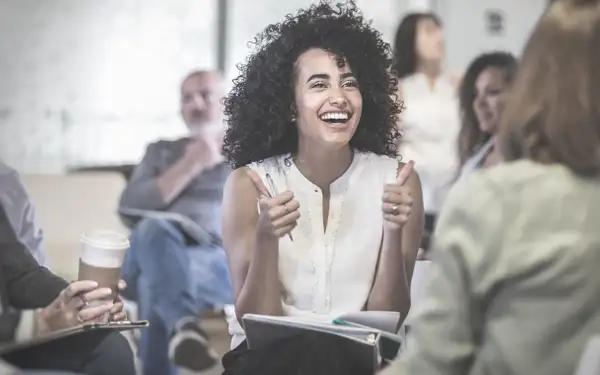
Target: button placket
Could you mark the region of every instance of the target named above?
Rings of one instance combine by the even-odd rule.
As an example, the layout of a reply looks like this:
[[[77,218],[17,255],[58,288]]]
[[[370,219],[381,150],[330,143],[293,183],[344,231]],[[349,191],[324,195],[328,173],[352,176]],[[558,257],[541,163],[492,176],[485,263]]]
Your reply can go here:
[[[312,190],[309,209],[308,209],[310,225],[314,240],[310,255],[310,260],[314,278],[313,289],[313,294],[312,309],[314,313],[322,313],[323,309],[322,303],[326,278],[324,274],[324,265],[326,261],[324,249],[325,245],[325,237],[322,222],[322,195],[320,189],[315,187]]]

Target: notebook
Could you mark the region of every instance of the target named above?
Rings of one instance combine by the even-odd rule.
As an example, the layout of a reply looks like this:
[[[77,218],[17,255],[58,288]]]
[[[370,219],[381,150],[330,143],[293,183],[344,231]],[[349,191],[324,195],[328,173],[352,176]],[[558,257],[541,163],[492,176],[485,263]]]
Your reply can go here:
[[[148,327],[150,322],[143,320],[145,321],[137,321],[133,322],[129,321],[121,321],[105,323],[89,323],[51,332],[45,335],[17,342],[0,343],[0,355],[3,355],[12,352],[42,344],[63,339],[74,335],[85,334],[89,332],[104,330],[119,331],[124,331]]]
[[[321,320],[306,318],[274,316],[247,314],[242,318],[248,347],[257,350],[271,346],[280,340],[290,339],[294,336],[309,332],[323,336],[323,340],[330,345],[340,345],[342,351],[361,363],[366,368],[379,369],[385,360],[394,360],[402,344],[402,338],[397,334],[400,318],[400,314],[396,312],[374,312],[360,312],[343,315],[329,322]]]

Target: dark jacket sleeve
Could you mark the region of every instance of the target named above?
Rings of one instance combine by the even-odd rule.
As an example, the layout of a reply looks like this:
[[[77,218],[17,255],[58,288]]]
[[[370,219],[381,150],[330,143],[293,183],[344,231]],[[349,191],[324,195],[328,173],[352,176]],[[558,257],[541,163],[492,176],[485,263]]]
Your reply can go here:
[[[0,204],[0,294],[2,305],[2,313],[0,317],[0,342],[12,340],[21,317],[20,310],[40,308],[50,304],[68,284],[65,280],[52,274],[49,270],[39,265],[23,244],[19,242],[7,216],[6,210]]]

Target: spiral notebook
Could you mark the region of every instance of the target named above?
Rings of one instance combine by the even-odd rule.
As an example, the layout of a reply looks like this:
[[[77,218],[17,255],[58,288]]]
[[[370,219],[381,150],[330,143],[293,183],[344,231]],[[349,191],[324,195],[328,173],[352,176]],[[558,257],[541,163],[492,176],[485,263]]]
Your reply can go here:
[[[349,314],[338,317],[330,322],[314,320],[304,318],[273,316],[249,314],[244,315],[243,320],[247,343],[249,348],[258,350],[272,346],[281,340],[285,340],[304,333],[310,332],[323,338],[327,345],[338,345],[341,350],[359,362],[366,368],[379,369],[384,361],[391,361],[396,357],[402,345],[402,337],[397,334],[400,317],[399,313],[374,311]]]
[[[70,336],[84,334],[91,332],[106,330],[117,331],[124,331],[148,327],[150,322],[143,320],[145,321],[137,321],[133,322],[129,321],[123,321],[104,323],[89,323],[51,332],[45,335],[18,342],[0,343],[0,355],[1,355],[42,344],[50,342],[57,341]]]

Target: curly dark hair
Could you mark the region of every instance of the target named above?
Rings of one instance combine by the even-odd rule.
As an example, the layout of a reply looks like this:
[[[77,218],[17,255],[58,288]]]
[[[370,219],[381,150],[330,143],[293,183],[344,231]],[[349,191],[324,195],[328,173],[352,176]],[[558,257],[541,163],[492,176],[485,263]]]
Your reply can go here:
[[[245,63],[237,65],[241,74],[233,80],[233,88],[224,100],[224,111],[228,127],[224,141],[223,151],[228,163],[236,168],[274,156],[297,152],[298,142],[298,129],[292,119],[295,112],[294,88],[296,72],[295,63],[300,55],[311,48],[321,48],[334,54],[343,62],[347,61],[357,79],[363,100],[362,115],[355,134],[350,141],[350,146],[356,150],[397,157],[397,144],[400,134],[396,127],[399,113],[402,107],[396,96],[397,82],[389,73],[391,47],[382,40],[380,33],[371,27],[353,1],[332,4],[328,1],[323,1],[293,15],[287,15],[283,22],[272,24],[256,37],[253,43],[254,50]]]

